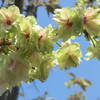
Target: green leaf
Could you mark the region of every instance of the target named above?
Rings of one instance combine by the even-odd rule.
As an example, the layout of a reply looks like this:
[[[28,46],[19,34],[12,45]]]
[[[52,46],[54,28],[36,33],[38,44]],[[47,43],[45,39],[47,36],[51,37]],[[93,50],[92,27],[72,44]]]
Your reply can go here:
[[[68,75],[74,77],[72,78],[76,78],[76,76],[72,73],[68,73]]]
[[[59,0],[49,0],[50,3],[57,4],[59,3]]]
[[[64,84],[69,88],[73,86],[71,85],[73,85],[75,80],[73,79],[70,80]]]
[[[54,13],[54,10],[58,8],[61,8],[60,5],[53,3],[47,3],[46,2],[45,7],[49,16],[49,13]]]

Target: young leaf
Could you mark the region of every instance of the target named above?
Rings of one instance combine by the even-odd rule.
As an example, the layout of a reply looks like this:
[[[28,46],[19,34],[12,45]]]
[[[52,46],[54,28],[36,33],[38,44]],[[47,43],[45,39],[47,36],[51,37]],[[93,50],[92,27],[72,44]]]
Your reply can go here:
[[[76,76],[72,73],[68,73],[68,75],[74,77],[72,78],[76,78]]]

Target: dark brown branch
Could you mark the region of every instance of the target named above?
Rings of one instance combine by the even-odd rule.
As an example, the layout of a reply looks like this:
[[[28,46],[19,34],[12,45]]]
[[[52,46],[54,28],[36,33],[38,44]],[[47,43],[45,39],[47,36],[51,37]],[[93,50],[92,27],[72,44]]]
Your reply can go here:
[[[38,4],[38,0],[32,0],[29,2],[29,6],[28,4],[27,9],[26,16],[31,15],[35,16],[36,18],[37,16],[37,12]]]
[[[8,90],[5,91],[1,97],[0,95],[0,100],[17,100],[18,98],[19,91],[19,87],[17,86],[13,87],[13,88],[11,92]]]
[[[8,42],[9,43],[0,43],[0,46],[8,46],[12,44]]]
[[[90,37],[89,36],[89,33],[85,30],[83,31],[84,33],[86,38]]]
[[[19,7],[21,13],[23,13],[23,6],[24,0],[15,0],[14,4]]]

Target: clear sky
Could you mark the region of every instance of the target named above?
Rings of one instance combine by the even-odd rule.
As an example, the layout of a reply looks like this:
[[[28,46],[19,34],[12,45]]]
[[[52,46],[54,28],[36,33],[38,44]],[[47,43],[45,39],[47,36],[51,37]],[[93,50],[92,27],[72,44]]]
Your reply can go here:
[[[30,84],[23,84],[23,87],[19,89],[21,90],[19,91],[24,91],[25,95],[25,98],[24,98],[20,96],[18,100],[32,100],[33,98],[37,98],[38,96],[42,96],[45,91],[47,91],[50,93],[46,96],[49,97],[51,97],[56,99],[57,100],[66,100],[67,97],[71,94],[73,94],[73,88],[69,89],[68,90],[64,84],[71,78],[71,77],[66,74],[69,72],[71,72],[75,74],[79,77],[81,77],[85,78],[89,80],[93,83],[93,86],[89,87],[86,92],[87,100],[97,100],[97,99],[100,95],[100,61],[99,61],[96,59],[94,59],[90,61],[85,61],[84,59],[86,52],[86,48],[91,44],[85,40],[83,36],[80,37],[76,39],[78,40],[74,40],[80,43],[82,45],[81,48],[83,52],[83,56],[82,61],[79,67],[77,68],[73,68],[70,70],[64,70],[60,71],[56,66],[56,71],[51,71],[50,74],[49,78],[45,81],[47,82],[41,83],[40,81],[36,80],[35,79],[35,83],[39,91],[38,92],[34,86],[34,83]],[[38,16],[37,21],[40,26],[44,27],[50,24],[53,24],[51,25],[56,26],[55,22],[52,20],[52,16],[51,14],[49,18],[48,16],[45,9],[43,7],[39,7],[38,12]],[[67,7],[65,6],[73,7],[75,0],[60,0],[60,3],[62,7]]]

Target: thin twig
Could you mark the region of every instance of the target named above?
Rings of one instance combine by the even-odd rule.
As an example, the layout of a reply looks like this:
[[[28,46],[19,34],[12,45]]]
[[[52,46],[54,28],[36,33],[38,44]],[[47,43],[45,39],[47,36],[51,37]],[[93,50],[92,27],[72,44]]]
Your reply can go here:
[[[57,45],[61,47],[61,44],[57,42],[56,43]]]

